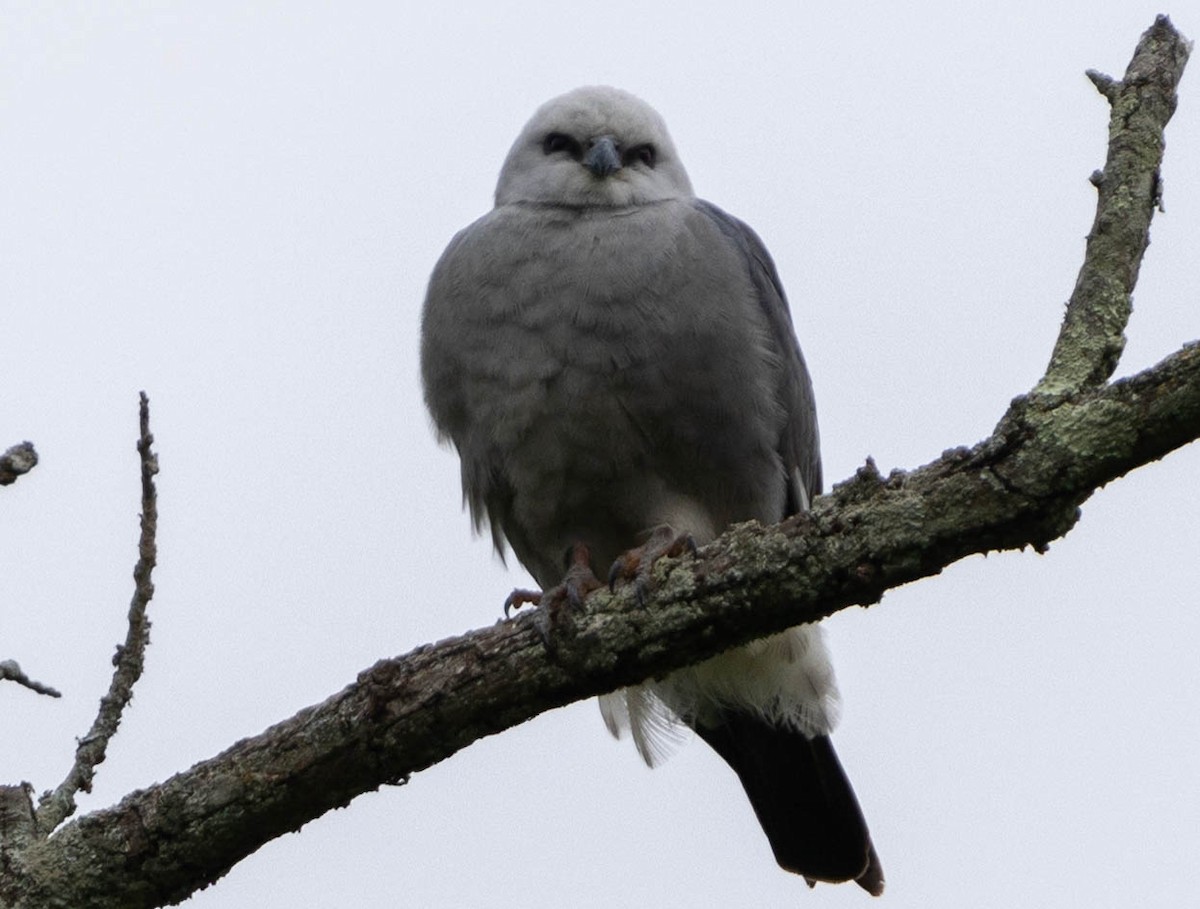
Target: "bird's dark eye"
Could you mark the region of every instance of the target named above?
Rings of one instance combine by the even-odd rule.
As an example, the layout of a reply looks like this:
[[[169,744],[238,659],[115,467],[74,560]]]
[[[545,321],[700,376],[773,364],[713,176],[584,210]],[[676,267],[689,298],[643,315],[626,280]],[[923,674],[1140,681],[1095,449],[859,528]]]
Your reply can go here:
[[[626,166],[636,163],[640,163],[650,168],[654,167],[656,163],[657,155],[655,147],[649,143],[645,143],[631,147],[623,154],[623,164]]]
[[[543,151],[546,156],[561,152],[565,152],[578,159],[582,153],[579,143],[566,134],[553,132],[547,135],[543,141]]]

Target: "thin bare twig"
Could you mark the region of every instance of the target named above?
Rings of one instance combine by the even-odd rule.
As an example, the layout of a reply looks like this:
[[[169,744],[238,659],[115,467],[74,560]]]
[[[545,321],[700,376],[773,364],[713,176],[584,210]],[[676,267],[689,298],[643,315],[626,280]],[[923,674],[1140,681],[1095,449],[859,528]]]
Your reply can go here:
[[[151,575],[156,562],[156,492],[154,477],[158,472],[157,456],[152,451],[153,438],[149,428],[149,402],[145,392],[140,392],[140,432],[137,447],[141,464],[142,505],[139,557],[134,568],[135,588],[128,615],[128,631],[124,645],[118,645],[113,661],[115,669],[108,693],[101,699],[98,714],[87,734],[78,741],[74,764],[64,780],[55,790],[42,795],[36,814],[39,831],[46,836],[76,810],[75,796],[78,791],[90,792],[96,766],[105,760],[107,744],[119,727],[122,713],[132,696],[132,688],[142,674],[144,653],[149,637],[150,624],[145,612],[154,592]]]
[[[1044,393],[1066,393],[1103,384],[1113,374],[1125,345],[1124,331],[1132,310],[1132,294],[1149,237],[1149,229],[1154,210],[1161,205],[1160,169],[1164,148],[1163,133],[1177,105],[1176,88],[1190,53],[1191,43],[1181,38],[1167,17],[1161,14],[1142,36],[1121,82],[1092,70],[1086,74],[1111,105],[1108,154],[1104,170],[1095,172],[1090,179],[1100,192],[1096,217],[1087,241],[1086,252],[1047,371],[1034,391]]]
[[[30,471],[38,462],[38,456],[31,442],[26,441],[12,446],[0,456],[0,485],[10,485],[20,476]]]
[[[56,698],[61,697],[61,693],[53,688],[31,679],[23,672],[19,664],[13,660],[0,661],[0,681],[12,681],[37,693]]]

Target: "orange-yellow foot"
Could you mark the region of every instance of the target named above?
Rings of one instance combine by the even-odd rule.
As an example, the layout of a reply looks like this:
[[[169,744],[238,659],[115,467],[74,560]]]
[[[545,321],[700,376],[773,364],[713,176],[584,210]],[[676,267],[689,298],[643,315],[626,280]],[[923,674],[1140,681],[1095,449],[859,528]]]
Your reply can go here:
[[[687,551],[695,555],[697,550],[696,544],[690,533],[679,534],[669,525],[663,524],[652,529],[642,544],[621,554],[610,568],[608,579],[610,590],[615,590],[618,581],[634,581],[635,595],[640,605],[644,603],[645,597],[652,585],[652,572],[655,561],[664,557],[676,557]]]

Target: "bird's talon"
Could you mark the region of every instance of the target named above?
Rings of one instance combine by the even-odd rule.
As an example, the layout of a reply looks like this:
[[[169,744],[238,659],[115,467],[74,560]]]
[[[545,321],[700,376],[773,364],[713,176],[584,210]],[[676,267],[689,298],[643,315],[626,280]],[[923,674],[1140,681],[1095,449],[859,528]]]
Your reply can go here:
[[[576,543],[567,552],[567,568],[561,584],[543,591],[516,589],[504,601],[504,614],[506,619],[510,617],[511,611],[527,604],[539,607],[533,625],[545,645],[550,649],[554,632],[564,620],[563,616],[584,609],[586,597],[593,591],[603,586],[591,570],[589,552],[585,544]]]
[[[569,604],[572,609],[579,610],[583,609],[583,596],[577,585],[569,583],[566,587],[566,593]]]
[[[694,538],[688,533],[678,534],[668,525],[660,525],[649,533],[644,543],[621,554],[611,566],[608,579],[610,591],[615,591],[618,580],[628,580],[634,582],[634,596],[639,606],[644,606],[649,592],[653,588],[652,573],[654,564],[663,557],[677,557],[686,552],[696,555],[698,551]]]
[[[641,608],[645,608],[650,585],[648,581],[642,577],[638,577],[634,583],[634,594],[637,605]]]
[[[543,592],[524,589],[514,589],[505,600],[503,606],[504,615],[506,619],[510,618],[510,612],[514,609],[518,609],[525,605],[540,605],[543,597]]]
[[[617,581],[637,576],[636,566],[631,555],[632,551],[624,553],[613,562],[608,573],[608,586],[610,592],[615,592]]]
[[[540,611],[535,615],[533,626],[546,650],[553,650],[553,641],[551,632],[553,624],[553,620],[547,611]]]

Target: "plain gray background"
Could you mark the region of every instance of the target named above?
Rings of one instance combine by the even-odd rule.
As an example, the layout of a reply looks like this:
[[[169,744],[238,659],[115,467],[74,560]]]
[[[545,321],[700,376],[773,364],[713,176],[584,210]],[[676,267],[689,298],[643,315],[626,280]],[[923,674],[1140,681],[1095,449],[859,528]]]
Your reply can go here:
[[[137,530],[136,391],[149,391],[160,459],[160,563],[147,672],[83,810],[105,807],[338,690],[374,660],[496,620],[505,594],[528,576],[495,560],[460,510],[457,458],[434,444],[416,377],[419,313],[427,274],[452,233],[485,211],[506,149],[537,104],[580,83],[613,83],[642,95],[664,114],[699,194],[751,223],[775,254],[817,390],[827,479],[843,480],[870,454],[883,470],[916,466],[987,435],[1008,402],[1041,375],[1080,262],[1096,196],[1086,177],[1103,162],[1109,108],[1082,75],[1089,66],[1119,75],[1159,5],[1132,0],[1077,2],[673,5],[614,0],[602,5],[554,4],[0,4],[0,446],[31,438],[43,457],[37,470],[0,494],[0,653],[66,693],[59,702],[0,686],[0,780],[58,783],[107,683],[129,600]],[[828,622],[846,705],[837,744],[858,789],[888,875],[887,907],[1188,905],[1194,897],[1200,826],[1196,482],[1200,453],[1194,446],[1111,485],[1086,504],[1080,526],[1049,552],[978,557]],[[190,903],[198,907],[367,906],[864,906],[869,898],[852,886],[814,891],[778,868],[732,773],[695,741],[653,773],[607,734],[589,701],[478,744],[399,788],[368,796],[263,849]],[[1189,73],[1168,135],[1164,202],[1138,288],[1122,375],[1148,366],[1200,333],[1195,273],[1200,232],[1200,83]],[[1190,0],[1170,11],[1185,34],[1200,35],[1200,8]]]

